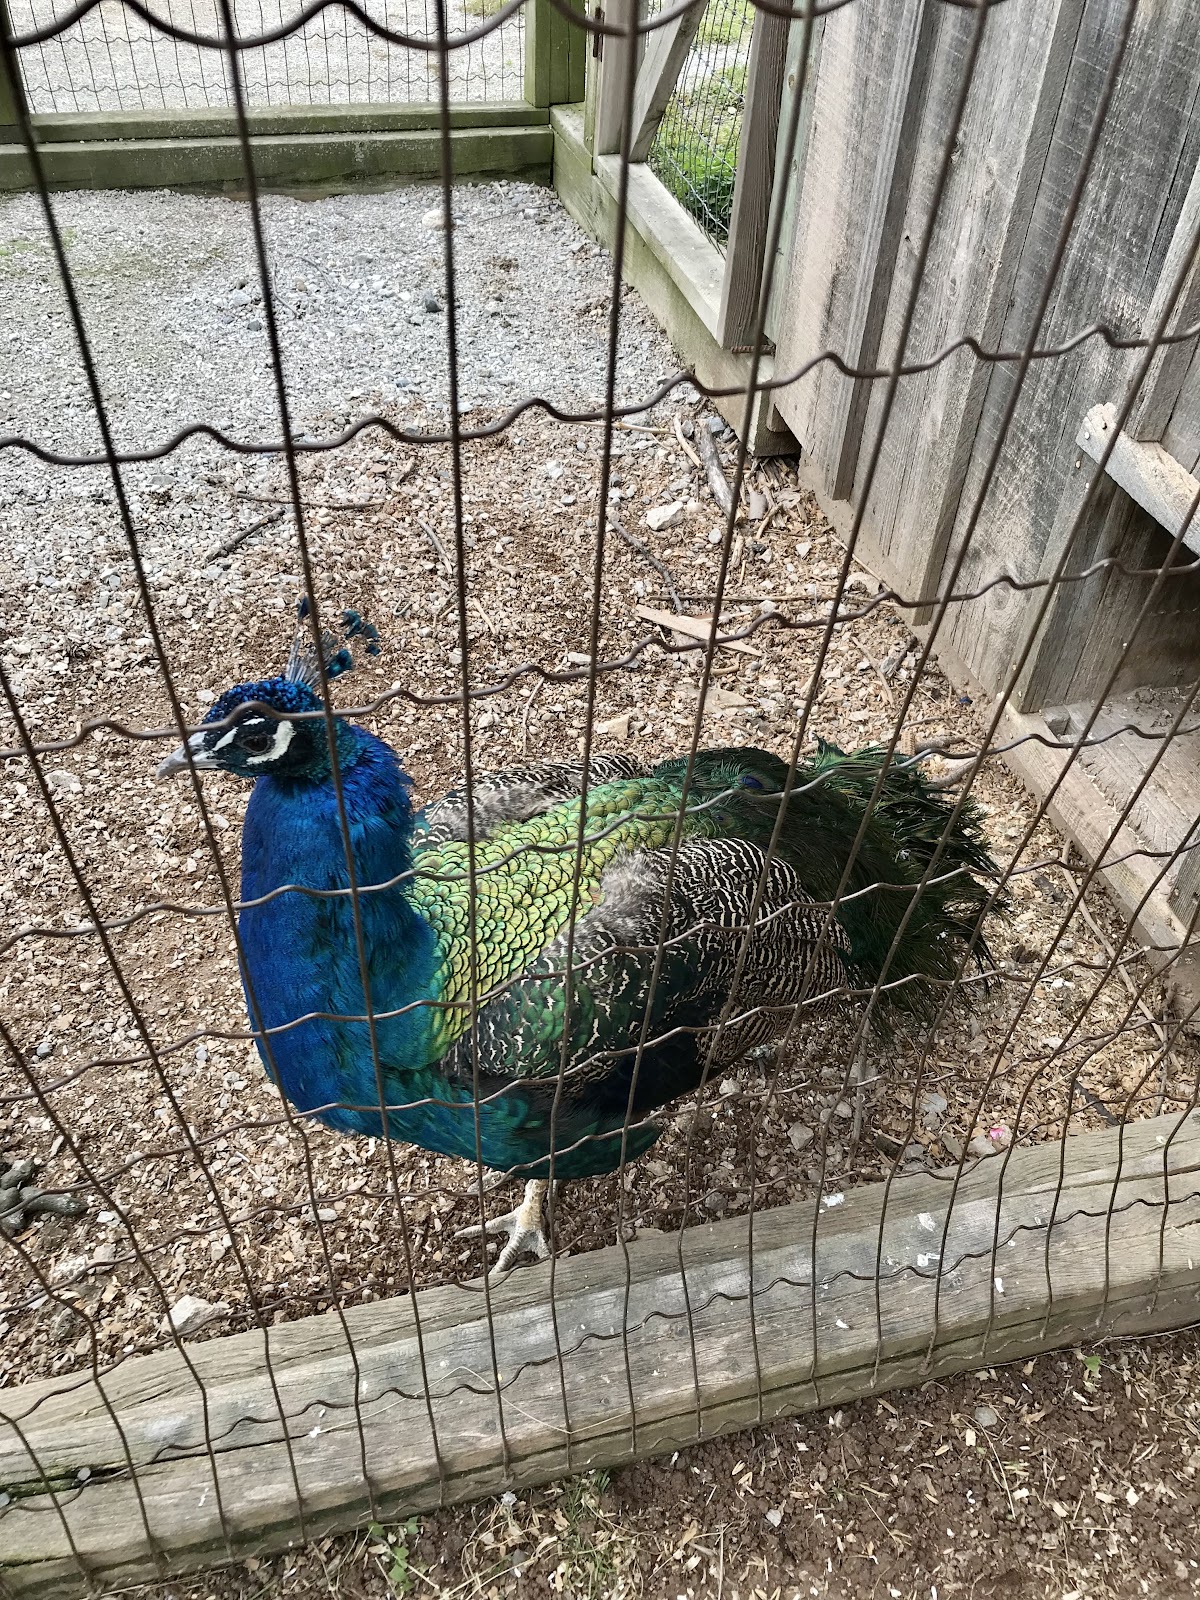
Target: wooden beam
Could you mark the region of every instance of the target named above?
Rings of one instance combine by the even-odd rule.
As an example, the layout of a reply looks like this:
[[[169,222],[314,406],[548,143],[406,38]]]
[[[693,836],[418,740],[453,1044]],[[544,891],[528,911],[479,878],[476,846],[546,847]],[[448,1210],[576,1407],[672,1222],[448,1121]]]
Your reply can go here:
[[[51,188],[238,188],[244,181],[243,154],[235,137],[49,142],[41,147],[42,162]],[[435,130],[415,131],[281,135],[256,138],[252,149],[259,183],[267,189],[335,189],[372,182],[437,177],[441,169],[440,134]],[[548,125],[526,127],[462,129],[451,132],[452,169],[457,176],[518,174],[544,181],[550,176],[553,145]],[[22,190],[32,186],[32,175],[23,146],[0,146],[0,191]]]
[[[635,31],[638,12],[637,0],[609,0],[595,13],[609,26],[626,30],[623,34],[601,34],[592,148],[596,156],[617,155],[622,149],[622,131],[630,74],[636,71],[638,51],[638,36]]]
[[[534,0],[526,9],[525,38],[524,89],[526,100],[535,107],[544,108],[557,104],[578,102],[584,97],[587,55],[591,36],[580,26],[571,22],[548,0]],[[584,0],[565,0],[581,18],[584,14]]]
[[[273,1391],[257,1331],[190,1345],[190,1356],[205,1393],[174,1350],[121,1362],[97,1383],[85,1370],[3,1391],[0,1478],[11,1500],[0,1512],[0,1558],[9,1595],[69,1596],[93,1589],[130,1584],[289,1546],[301,1525],[279,1414],[283,1410],[309,1537],[666,1451],[706,1436],[1081,1340],[1177,1327],[1194,1320],[1200,1277],[1200,1124],[1172,1115],[989,1158],[966,1170],[957,1188],[947,1173],[896,1178],[885,1211],[882,1184],[758,1214],[751,1241],[746,1217],[670,1234],[644,1233],[630,1245],[559,1261],[555,1281],[556,1320],[548,1317],[549,1265],[520,1269],[492,1293],[490,1320],[477,1285],[426,1290],[418,1296],[426,1362],[421,1361],[410,1297],[345,1310],[358,1361],[351,1364],[341,1323],[332,1313],[270,1328]],[[149,1550],[124,1452],[129,1450],[156,1550]],[[123,1445],[103,1401],[120,1417]],[[59,1490],[56,1510],[41,1473]]]
[[[1134,936],[1144,948],[1151,965],[1162,974],[1170,1002],[1181,1015],[1192,1015],[1200,1001],[1200,942],[1188,943],[1185,913],[1177,914],[1169,899],[1170,877],[1153,886],[1163,864],[1147,854],[1147,844],[1128,822],[1118,830],[1120,811],[1081,759],[1072,759],[1071,748],[1062,748],[1040,713],[1022,713],[1008,707],[1003,713],[995,737],[1004,750],[1003,763],[1040,799],[1055,791],[1046,809],[1051,824],[1073,841],[1090,863],[1101,862],[1099,873],[1121,916],[1132,920]]]
[[[40,143],[159,139],[192,139],[237,136],[236,113],[223,108],[37,113],[31,119]],[[251,137],[437,130],[440,126],[440,108],[435,102],[410,102],[392,105],[354,104],[303,106],[250,107],[246,114]],[[545,125],[548,112],[523,100],[455,105],[450,108],[451,127],[456,130]]]
[[[704,12],[707,0],[696,0],[691,8],[648,35],[646,51],[638,70],[633,102],[631,160],[640,163],[647,159],[661,120],[687,58]]]
[[[1103,470],[1173,537],[1183,529],[1182,543],[1195,553],[1200,553],[1200,482],[1156,442],[1135,440],[1117,428],[1117,407],[1112,404],[1099,404],[1088,411],[1077,435],[1077,444],[1097,463],[1112,446]]]
[[[745,106],[739,144],[736,179],[727,245],[718,332],[719,341],[727,348],[748,349],[753,339],[762,280],[772,197],[775,191],[776,152],[790,26],[788,20],[760,10],[756,14],[747,71]]]
[[[711,240],[644,163],[629,167],[625,265],[626,280],[634,285],[681,358],[704,386],[732,391],[714,399],[714,408],[740,433],[746,422],[745,392],[750,376],[750,358],[723,350],[713,334],[719,309],[722,260]],[[556,107],[550,113],[555,145],[554,182],[561,201],[575,219],[610,251],[615,237],[621,163],[617,157],[592,157],[587,147],[583,107]],[[769,393],[759,392],[750,413],[749,448],[754,455],[794,454],[797,446],[789,432],[768,425]],[[760,362],[760,383],[768,382],[773,368],[769,357]]]
[[[18,62],[15,72],[10,72],[6,55],[0,50],[0,144],[15,141],[19,138],[18,129],[20,111],[26,103]],[[0,36],[11,38],[13,31],[6,0],[0,0]],[[16,64],[19,60],[14,52],[13,60]]]
[[[836,350],[847,363],[870,367],[878,354],[881,310],[896,267],[915,111],[922,99],[931,39],[940,26],[941,8],[912,0],[862,0],[824,16],[819,73],[815,84],[789,277],[781,302],[777,353],[781,371],[797,371],[824,349]],[[776,396],[775,403],[835,498],[841,498],[861,441],[859,386],[824,361]]]

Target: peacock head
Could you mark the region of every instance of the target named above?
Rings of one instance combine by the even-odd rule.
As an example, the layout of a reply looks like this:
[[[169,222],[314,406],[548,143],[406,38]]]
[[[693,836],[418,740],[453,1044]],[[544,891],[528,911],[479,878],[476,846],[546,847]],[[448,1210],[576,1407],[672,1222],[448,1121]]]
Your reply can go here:
[[[157,777],[166,778],[188,769],[189,763],[198,770],[220,770],[251,780],[266,776],[323,781],[331,771],[328,729],[322,700],[317,692],[321,666],[307,621],[310,612],[306,598],[296,606],[300,624],[283,674],[231,687],[212,705],[201,728],[158,766]],[[354,659],[345,641],[357,637],[366,641],[367,654],[379,654],[378,631],[355,611],[343,611],[341,637],[323,633],[320,650],[327,682],[353,669]],[[335,717],[333,726],[342,765],[351,757],[352,726]]]

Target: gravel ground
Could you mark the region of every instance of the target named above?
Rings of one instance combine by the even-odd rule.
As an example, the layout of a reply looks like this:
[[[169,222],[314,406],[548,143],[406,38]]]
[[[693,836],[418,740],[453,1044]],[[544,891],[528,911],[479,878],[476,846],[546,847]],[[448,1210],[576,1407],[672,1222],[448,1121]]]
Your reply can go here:
[[[233,104],[227,63],[221,52],[177,42],[118,5],[95,9],[68,31],[21,52],[21,69],[32,111],[57,112],[225,107]],[[278,42],[243,53],[241,69],[247,102],[253,106],[429,102],[441,96],[436,54],[396,45],[370,34],[347,13],[333,7],[319,14],[302,30]],[[453,48],[448,65],[452,100],[473,102],[521,99],[523,92],[523,15],[520,11],[479,40]],[[366,8],[377,21],[397,33],[430,41],[437,38],[437,11],[431,0],[376,0]],[[175,25],[213,38],[221,33],[221,9],[216,0],[162,0],[155,13]],[[302,8],[275,0],[231,0],[239,35],[254,36],[282,26]],[[490,0],[446,0],[446,25],[451,39],[476,28],[499,7]],[[19,34],[41,28],[67,8],[53,0],[8,0],[13,29]]]
[[[473,1216],[463,1165],[399,1150],[399,1183],[414,1253],[410,1280],[382,1151],[292,1122],[268,1088],[244,1034],[233,952],[190,788],[151,782],[161,750],[105,726],[46,761],[72,845],[107,918],[137,917],[114,933],[115,950],[162,1053],[147,1064],[94,939],[26,932],[4,950],[0,1014],[33,1060],[40,1100],[15,1066],[0,1068],[0,1153],[43,1161],[47,1180],[88,1200],[86,1217],[32,1222],[0,1290],[0,1385],[86,1366],[88,1316],[105,1363],[161,1346],[163,1309],[189,1294],[210,1303],[204,1336],[479,1273],[482,1257],[450,1236]],[[561,1593],[764,1593],[802,1582],[815,1593],[891,1592],[1067,1593],[1097,1548],[1097,1592],[1129,1593],[1135,1535],[1143,1571],[1186,1586],[1194,1424],[1173,1371],[1191,1372],[1192,1344],[1181,1340],[1102,1353],[1100,1380],[1069,1356],[888,1402],[710,1447],[677,1463],[431,1519],[417,1538],[434,1587],[487,1593],[495,1563],[544,1539],[544,1580]],[[658,1229],[804,1197],[995,1145],[1033,1142],[1186,1101],[1200,1056],[1188,1039],[1146,1083],[1163,1023],[1155,985],[1139,1010],[1128,988],[1147,979],[1135,951],[1104,976],[1121,923],[1098,891],[1069,922],[1044,980],[1032,980],[1081,872],[1050,827],[1039,824],[1017,863],[1011,920],[995,929],[1001,981],[965,993],[932,1042],[919,1090],[920,1040],[893,1039],[869,1095],[868,1138],[852,1142],[844,1086],[851,1023],[837,1014],[814,1020],[782,1060],[714,1083],[702,1106],[681,1106],[653,1153],[632,1170],[626,1217]],[[59,205],[121,446],[155,443],[200,418],[246,439],[277,434],[243,209],[219,198],[64,196]],[[476,705],[474,734],[481,765],[578,748],[584,685],[537,679],[524,666],[566,671],[585,644],[602,429],[528,412],[503,434],[464,447],[470,668],[476,685],[508,685]],[[451,537],[449,452],[372,433],[302,463],[309,535],[323,602],[358,607],[381,627],[385,652],[341,689],[359,705],[394,689],[373,723],[402,752],[423,797],[459,778],[458,657],[451,584],[438,548]],[[418,309],[439,287],[440,235],[422,226],[430,192],[267,203],[269,243],[287,309],[283,330],[296,424],[324,436],[373,406],[407,427],[445,422],[445,313]],[[11,449],[0,455],[4,661],[36,738],[70,738],[80,718],[101,714],[138,731],[170,720],[110,494],[94,469],[52,470]],[[299,570],[277,462],[231,456],[205,440],[128,474],[134,513],[178,690],[196,720],[222,687],[282,662]],[[705,426],[702,407],[684,395],[616,432],[616,510],[642,551],[610,535],[600,596],[602,656],[633,661],[599,680],[600,747],[656,757],[685,745],[696,709],[697,665],[633,608],[670,605],[661,568],[697,616],[713,593],[719,520],[681,429]],[[477,424],[526,391],[587,408],[602,396],[607,266],[543,190],[496,184],[459,193],[464,390]],[[790,750],[842,550],[785,465],[769,463],[750,474],[762,519],[738,530],[726,616],[755,630],[744,652],[720,651],[705,737]],[[0,204],[5,427],[70,450],[95,445],[52,271],[28,199]],[[905,621],[860,572],[819,682],[812,731],[851,747],[888,734],[913,671]],[[23,765],[0,770],[0,904],[5,932],[76,927],[80,904]],[[323,1562],[370,1593],[382,1558],[350,1540],[199,1594],[324,1588]],[[903,739],[967,748],[982,736],[980,711],[931,671],[919,682]],[[616,1180],[568,1185],[557,1211],[560,1250],[588,1250],[615,1237]],[[632,295],[624,306],[621,396],[645,395],[675,362]],[[988,763],[979,790],[994,851],[1006,863],[1019,847],[1034,807],[1000,765]],[[218,778],[205,786],[233,881],[245,790]],[[996,1480],[967,1544],[964,1459]],[[951,1562],[925,1508],[955,1497],[952,1539],[983,1566]],[[965,1428],[985,1402],[1013,1428],[1005,1453]],[[207,1176],[185,1150],[182,1122],[201,1145]],[[47,1280],[75,1300],[72,1314],[46,1300]],[[654,532],[645,514],[668,503],[678,511]]]

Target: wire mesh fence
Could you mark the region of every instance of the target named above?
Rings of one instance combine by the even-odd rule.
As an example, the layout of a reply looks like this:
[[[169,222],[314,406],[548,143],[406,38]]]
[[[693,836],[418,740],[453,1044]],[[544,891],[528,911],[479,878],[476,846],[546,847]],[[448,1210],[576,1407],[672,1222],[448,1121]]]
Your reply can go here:
[[[747,0],[708,0],[685,64],[673,90],[650,151],[650,166],[667,188],[696,219],[715,244],[722,245],[728,236],[737,173],[739,140],[745,101],[754,12]]]
[[[775,205],[743,402],[835,373],[871,404],[847,522],[831,526],[792,465],[756,461],[622,289],[626,218],[609,261],[535,190],[453,188],[447,116],[440,219],[423,193],[339,197],[320,209],[259,197],[244,119],[245,209],[193,197],[105,198],[50,197],[22,106],[36,192],[8,202],[4,334],[14,362],[0,451],[12,614],[0,658],[6,737],[1,1219],[9,1248],[0,1348],[0,1544],[9,1586],[106,1584],[223,1560],[542,1475],[660,1451],[734,1425],[1084,1335],[1181,1323],[1191,1313],[1199,1061],[1185,973],[1196,922],[1195,664],[1180,644],[1167,681],[1132,681],[1128,663],[1190,595],[1196,489],[1170,534],[1139,524],[1141,559],[1087,541],[1121,514],[1102,470],[1078,494],[1062,560],[1022,550],[979,570],[971,543],[1030,372],[1069,361],[1111,307],[1081,298],[1051,344],[1044,326],[1124,68],[1134,5],[1077,120],[1018,348],[976,328],[910,349],[976,78],[1010,52],[1011,6],[949,6],[936,13],[955,74],[924,135],[928,167],[876,350],[811,349],[769,378],[761,348],[787,208]],[[976,476],[932,589],[883,583],[856,558],[887,448],[923,462],[939,441],[889,432],[909,387],[968,359],[1001,390],[999,424],[970,441]],[[1081,694],[1037,729],[1003,721],[1054,602],[1100,577],[1129,585],[1135,614]],[[1135,362],[1099,456],[1108,461],[1155,361],[1193,352],[1195,215],[1177,194],[1151,312],[1098,339]],[[975,695],[937,664],[938,643],[997,593],[1029,599],[1001,692]],[[1080,770],[1107,796],[1082,854],[1058,832],[1065,782]],[[700,47],[695,80],[729,70],[747,18],[731,11]],[[237,49],[207,48],[239,113],[254,95]],[[803,128],[804,75],[784,96],[784,173]],[[1057,765],[1034,794],[1015,784],[1009,765],[1045,752]],[[1152,897],[1170,891],[1178,923],[1149,920]],[[517,1184],[511,1218],[486,1173]],[[795,21],[810,64],[816,11]],[[497,12],[468,50],[513,25]]]
[[[155,26],[156,15],[193,35],[218,34],[222,10],[215,0],[189,0],[142,14],[114,2],[94,7],[71,26],[20,52],[21,67],[32,112],[90,112],[233,107],[234,98],[225,58]],[[242,93],[249,106],[429,103],[440,99],[438,56],[428,51],[415,51],[367,28],[353,13],[337,5],[322,9],[308,21],[298,21],[298,8],[252,0],[232,7],[236,31],[243,36],[273,34],[273,42],[241,52]],[[457,102],[490,102],[520,99],[523,91],[523,11],[518,9],[500,26],[452,51],[446,60],[450,98]],[[384,31],[431,41],[437,37],[437,13],[433,0],[416,0],[399,6],[385,2],[364,7]],[[18,34],[47,28],[68,11],[44,0],[10,0],[11,25]],[[472,32],[489,13],[488,0],[456,0],[443,9],[451,33]]]

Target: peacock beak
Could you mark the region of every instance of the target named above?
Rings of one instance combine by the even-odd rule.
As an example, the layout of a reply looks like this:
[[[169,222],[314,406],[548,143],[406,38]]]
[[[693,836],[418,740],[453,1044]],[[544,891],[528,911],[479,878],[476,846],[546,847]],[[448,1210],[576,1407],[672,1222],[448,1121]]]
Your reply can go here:
[[[156,779],[170,778],[188,768],[188,748],[191,752],[191,764],[199,771],[214,769],[219,765],[214,757],[205,747],[206,734],[202,731],[198,731],[190,736],[187,747],[181,746],[161,762],[156,771]]]

